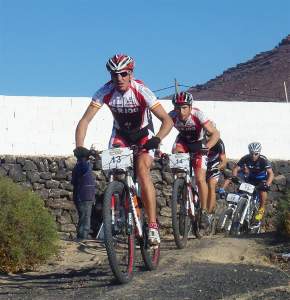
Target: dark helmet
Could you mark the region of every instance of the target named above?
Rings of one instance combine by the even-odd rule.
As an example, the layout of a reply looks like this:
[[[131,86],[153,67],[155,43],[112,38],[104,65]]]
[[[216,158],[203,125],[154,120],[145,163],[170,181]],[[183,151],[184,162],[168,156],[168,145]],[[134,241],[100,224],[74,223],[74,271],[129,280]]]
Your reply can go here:
[[[182,92],[180,93],[176,93],[173,97],[172,102],[174,106],[183,105],[192,105],[193,99],[193,95],[187,92]]]

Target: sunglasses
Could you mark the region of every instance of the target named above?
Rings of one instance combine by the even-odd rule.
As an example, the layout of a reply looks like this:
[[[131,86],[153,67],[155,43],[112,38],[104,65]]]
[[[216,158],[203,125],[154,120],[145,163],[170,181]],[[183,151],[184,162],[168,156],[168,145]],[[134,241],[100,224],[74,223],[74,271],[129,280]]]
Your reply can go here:
[[[260,154],[258,153],[251,153],[252,156],[258,156]]]
[[[120,75],[122,76],[120,77],[124,77],[123,78],[128,76],[129,74],[129,72],[125,71],[120,73],[115,73],[113,72],[112,71],[111,76],[117,78],[119,74]]]

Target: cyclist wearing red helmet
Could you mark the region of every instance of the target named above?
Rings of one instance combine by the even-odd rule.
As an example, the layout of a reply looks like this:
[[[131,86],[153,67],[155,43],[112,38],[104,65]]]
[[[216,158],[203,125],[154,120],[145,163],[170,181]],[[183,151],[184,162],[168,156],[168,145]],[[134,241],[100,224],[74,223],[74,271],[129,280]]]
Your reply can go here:
[[[125,147],[134,144],[143,146],[144,150],[139,155],[137,161],[137,174],[142,193],[142,198],[149,220],[149,242],[153,245],[160,243],[160,239],[156,219],[156,202],[155,189],[152,182],[150,174],[150,169],[153,159],[150,150],[158,148],[161,141],[169,132],[173,126],[172,121],[154,94],[141,81],[134,79],[133,75],[134,65],[134,61],[130,56],[122,54],[117,54],[108,60],[106,66],[111,76],[111,80],[98,90],[93,96],[90,104],[81,120],[80,120],[76,129],[76,148],[74,152],[77,157],[83,155],[84,147],[83,147],[88,125],[103,104],[106,104],[112,112],[114,119],[113,129],[109,144],[109,147]],[[154,136],[150,111],[161,121],[161,126],[157,134]]]
[[[206,180],[207,162],[208,158],[207,155],[209,150],[216,144],[220,137],[219,132],[213,125],[211,121],[207,118],[203,112],[196,108],[192,108],[193,98],[189,92],[182,92],[174,95],[172,101],[174,108],[169,114],[173,121],[175,127],[179,132],[172,150],[173,153],[180,152],[188,152],[193,153],[193,158],[192,162],[194,170],[196,183],[198,188],[201,208],[201,219],[200,228],[206,230],[209,225],[209,219],[207,209],[208,188]],[[207,141],[204,137],[206,132],[208,132],[210,136]]]

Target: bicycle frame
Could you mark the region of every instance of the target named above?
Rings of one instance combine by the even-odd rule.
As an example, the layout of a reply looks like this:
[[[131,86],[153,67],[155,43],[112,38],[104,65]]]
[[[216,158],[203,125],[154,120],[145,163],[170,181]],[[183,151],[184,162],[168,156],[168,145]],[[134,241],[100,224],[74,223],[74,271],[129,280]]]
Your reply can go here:
[[[189,215],[193,217],[195,216],[195,205],[197,201],[193,193],[193,189],[197,192],[193,185],[193,179],[194,179],[192,166],[191,163],[192,159],[192,155],[188,154],[189,157],[188,162],[184,162],[184,158],[176,158],[175,162],[170,161],[170,164],[174,174],[174,180],[181,177],[185,178],[185,181],[187,189],[186,206],[186,211],[187,215]],[[175,156],[181,155],[184,153],[177,153],[169,156],[169,158]]]
[[[239,184],[239,192],[238,190],[239,200],[238,205],[235,214],[234,219],[235,226],[234,231],[236,234],[240,234],[240,226],[243,226],[244,230],[249,231],[256,229],[260,230],[260,226],[261,222],[257,224],[252,225],[252,219],[258,207],[259,197],[257,189],[254,185],[239,181],[238,180],[237,184]]]
[[[260,225],[260,224],[253,226],[249,225],[251,224],[251,220],[254,212],[257,207],[256,205],[259,200],[259,199],[258,195],[247,193],[246,193],[241,196],[246,197],[247,201],[245,206],[241,217],[239,223],[242,225],[246,220],[247,224],[247,225],[250,230],[258,228]],[[252,208],[251,206],[252,204]]]
[[[186,211],[187,215],[194,216],[195,216],[195,202],[196,202],[192,191],[193,185],[192,187],[192,182],[191,177],[188,171],[183,170],[183,172],[181,172],[180,170],[174,175],[174,179],[176,179],[184,176],[187,189],[187,193],[188,197],[186,197]],[[183,174],[182,175],[182,176],[179,175]]]
[[[132,169],[128,168],[127,170],[121,169],[114,169],[110,171],[109,183],[115,180],[123,182],[125,187],[127,191],[128,198],[128,202],[129,206],[127,208],[125,204],[125,209],[131,208],[133,214],[133,218],[137,229],[137,236],[142,238],[143,236],[142,225],[137,213],[136,207],[138,204],[137,194],[138,188],[138,184],[136,180],[133,180],[133,176],[136,178],[132,173],[136,173]],[[132,218],[130,210],[128,212],[128,224],[130,228],[132,225]],[[125,180],[120,178],[120,177],[124,177],[125,176]],[[113,223],[113,218],[112,221]]]

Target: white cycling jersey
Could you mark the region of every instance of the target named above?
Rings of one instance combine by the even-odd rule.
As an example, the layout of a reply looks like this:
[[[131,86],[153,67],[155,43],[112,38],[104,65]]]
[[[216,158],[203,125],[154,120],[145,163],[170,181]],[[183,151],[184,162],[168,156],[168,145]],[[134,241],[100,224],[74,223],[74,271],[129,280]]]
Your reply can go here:
[[[153,92],[144,85],[141,81],[133,79],[128,90],[123,94],[116,90],[111,80],[101,88],[93,95],[91,105],[100,108],[104,103],[108,105],[114,117],[114,124],[112,128],[130,131],[132,130],[141,129],[147,126],[152,126],[150,110],[156,107],[160,104]]]
[[[172,119],[174,124],[174,127],[178,130],[179,134],[177,138],[177,140],[180,136],[184,141],[190,143],[202,140],[204,137],[205,132],[202,126],[209,122],[209,120],[207,116],[201,111],[197,108],[193,107],[190,115],[188,118],[185,122],[181,121],[178,117],[178,113],[174,110],[172,110],[169,114],[169,115]]]

